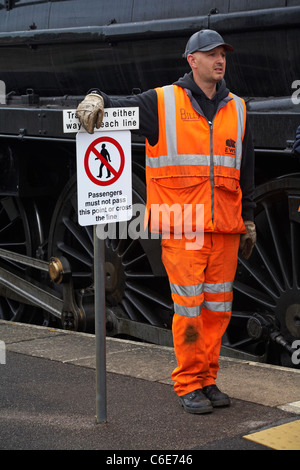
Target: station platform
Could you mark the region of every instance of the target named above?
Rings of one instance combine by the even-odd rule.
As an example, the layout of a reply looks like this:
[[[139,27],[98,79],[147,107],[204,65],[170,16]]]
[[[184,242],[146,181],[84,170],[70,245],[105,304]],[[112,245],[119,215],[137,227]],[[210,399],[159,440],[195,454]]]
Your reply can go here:
[[[221,356],[217,383],[220,389],[231,396],[231,407],[215,409],[211,414],[197,415],[186,413],[181,406],[174,391],[170,375],[176,364],[173,348],[106,337],[106,362],[107,418],[106,422],[96,424],[95,335],[48,328],[0,320],[0,450],[99,450],[99,463],[114,464],[128,464],[135,467],[145,462],[150,464],[175,463],[175,459],[182,457],[181,463],[192,464],[199,456],[199,450],[300,450],[300,370],[280,367]]]

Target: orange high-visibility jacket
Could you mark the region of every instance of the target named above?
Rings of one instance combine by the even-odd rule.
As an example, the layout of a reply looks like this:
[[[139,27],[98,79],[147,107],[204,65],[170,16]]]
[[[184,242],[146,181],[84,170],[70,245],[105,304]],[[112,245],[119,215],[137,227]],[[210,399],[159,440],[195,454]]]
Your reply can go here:
[[[197,207],[204,207],[203,230],[207,232],[232,233],[242,233],[246,231],[241,214],[242,208],[242,192],[239,184],[242,153],[242,142],[244,135],[246,119],[246,110],[244,100],[231,93],[221,102],[212,123],[193,108],[193,98],[188,96],[188,92],[176,85],[172,85],[156,89],[158,101],[159,135],[158,143],[152,146],[146,141],[147,212],[150,217],[151,231],[162,232],[162,210],[157,209],[169,207],[172,226],[170,232],[184,231],[183,225],[184,215],[180,219],[179,208],[186,214],[191,214],[192,222],[186,224],[194,233],[197,228],[195,220]]]

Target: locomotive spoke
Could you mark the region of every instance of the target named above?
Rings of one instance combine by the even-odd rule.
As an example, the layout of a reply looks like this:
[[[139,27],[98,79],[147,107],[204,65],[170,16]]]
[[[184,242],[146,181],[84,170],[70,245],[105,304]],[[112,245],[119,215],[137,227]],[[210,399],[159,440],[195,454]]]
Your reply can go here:
[[[161,322],[159,320],[155,314],[155,312],[150,310],[145,304],[145,303],[141,301],[137,295],[129,290],[125,290],[125,296],[137,310],[138,311],[142,313],[143,317],[145,317],[149,322],[151,324],[155,326],[162,326]]]
[[[273,244],[274,244],[276,254],[284,281],[286,287],[291,285],[289,277],[289,273],[287,259],[287,254],[288,246],[281,241],[280,234],[280,227],[282,227],[282,220],[278,221],[278,218],[276,219],[269,206],[265,203],[261,204],[263,205],[269,226]]]
[[[93,257],[93,247],[92,243],[88,244],[89,240],[86,237],[84,232],[81,231],[78,225],[77,225],[71,220],[67,217],[63,217],[63,222],[67,228],[71,233],[75,239],[79,242],[82,247],[92,259]]]
[[[126,271],[126,277],[128,278],[145,279],[143,278],[154,279],[155,277],[155,276],[152,272],[140,271],[133,271],[135,272],[130,271]]]
[[[149,289],[144,285],[139,285],[139,284],[127,281],[126,286],[131,290],[137,293],[146,298],[151,300],[156,303],[166,308],[172,308],[172,304],[169,300],[169,302],[162,296],[158,293],[150,289]]]
[[[234,288],[239,292],[245,295],[251,299],[254,300],[260,304],[264,307],[270,309],[276,307],[276,303],[271,301],[268,297],[256,289],[253,288],[248,285],[235,281],[234,284]]]
[[[123,298],[121,304],[125,312],[131,320],[141,322],[145,321],[143,316],[138,310],[134,308],[130,301],[129,301],[125,298]]]
[[[85,233],[88,238],[89,241],[92,246],[93,244],[93,228],[90,226],[85,226],[84,229]]]
[[[127,268],[131,266],[136,263],[143,262],[147,257],[145,253],[141,254],[143,255],[137,256],[131,260],[125,261],[123,263],[124,267]]]
[[[1,235],[11,229],[12,226],[13,228],[13,222],[9,222],[8,224],[1,228],[0,232],[0,236]],[[2,215],[4,212],[4,210],[2,210]],[[1,212],[0,214],[1,216]]]
[[[126,259],[126,257],[130,257],[132,253],[132,251],[134,255],[134,250],[137,245],[137,241],[132,239],[130,239],[129,244],[127,239],[126,247],[123,243],[123,249],[124,250],[119,253],[121,254],[123,259]],[[122,246],[119,242],[118,246]]]
[[[21,248],[23,252],[25,247],[26,249],[26,242],[27,241],[23,240],[19,242],[5,242],[1,243],[0,241],[0,247],[4,249],[7,249],[13,251],[19,251],[16,249]]]
[[[62,242],[58,242],[57,247],[65,254],[69,255],[76,260],[77,260],[84,264],[92,269],[93,265],[93,260],[89,257],[88,257],[78,250],[73,248],[74,247],[69,246]]]
[[[261,275],[262,270],[258,271],[256,267],[254,267],[241,258],[240,261],[246,271],[256,280],[260,287],[266,291],[272,298],[275,297],[279,297],[276,293],[266,281],[266,279],[262,277],[262,273]]]
[[[266,253],[261,244],[259,240],[258,240],[255,247],[257,252],[259,253],[263,266],[266,268],[271,279],[272,280],[279,291],[283,290],[282,286],[279,279],[278,278],[275,274],[275,269],[271,260]]]

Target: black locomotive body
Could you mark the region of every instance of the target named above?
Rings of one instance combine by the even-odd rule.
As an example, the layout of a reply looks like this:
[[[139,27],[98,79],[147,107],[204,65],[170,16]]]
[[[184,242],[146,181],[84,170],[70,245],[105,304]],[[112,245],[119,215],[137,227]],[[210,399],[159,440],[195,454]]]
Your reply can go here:
[[[216,29],[236,51],[228,55],[226,81],[229,88],[246,100],[256,153],[256,218],[258,242],[250,261],[240,259],[234,286],[234,308],[229,328],[223,339],[223,353],[293,366],[299,362],[296,349],[300,335],[300,160],[291,150],[297,128],[300,124],[300,0],[210,0],[181,2],[177,0],[32,0],[0,0],[0,308],[0,319],[51,324],[86,331],[92,331],[94,318],[93,285],[93,227],[80,227],[77,221],[75,140],[76,129],[64,127],[63,115],[74,110],[89,90],[96,87],[113,96],[123,96],[171,83],[189,70],[182,56],[189,35],[202,28]],[[171,344],[172,305],[167,279],[160,258],[160,241],[117,238],[106,240],[105,268],[106,272],[107,332],[113,335],[125,335],[160,344]],[[145,203],[144,140],[137,136],[132,139],[133,203]]]

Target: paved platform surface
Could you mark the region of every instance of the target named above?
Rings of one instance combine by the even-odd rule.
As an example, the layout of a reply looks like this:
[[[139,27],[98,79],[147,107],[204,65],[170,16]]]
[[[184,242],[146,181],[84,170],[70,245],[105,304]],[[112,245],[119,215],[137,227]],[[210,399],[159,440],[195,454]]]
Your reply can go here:
[[[108,460],[143,455],[147,463],[162,451],[185,456],[191,454],[195,460],[201,450],[283,450],[300,449],[300,370],[273,366],[230,358],[221,357],[218,386],[232,397],[232,405],[228,408],[215,409],[210,415],[194,415],[185,413],[179,404],[169,376],[176,364],[173,348],[109,338],[106,342],[107,422],[96,424],[95,336],[88,334],[58,330],[30,325],[0,321],[0,450],[104,450],[103,457],[106,463],[114,463]],[[128,463],[132,466],[140,466],[144,458],[139,461],[121,461],[115,463]]]

